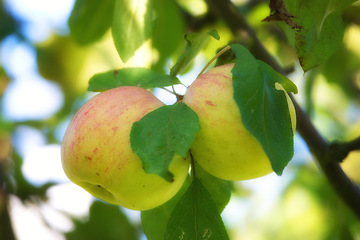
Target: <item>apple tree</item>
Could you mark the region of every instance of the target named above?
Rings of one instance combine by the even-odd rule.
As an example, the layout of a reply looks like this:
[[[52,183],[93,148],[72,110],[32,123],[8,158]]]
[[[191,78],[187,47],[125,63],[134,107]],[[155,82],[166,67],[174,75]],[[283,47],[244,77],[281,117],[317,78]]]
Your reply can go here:
[[[73,230],[62,233],[65,239],[147,239],[151,240],[200,239],[355,239],[360,237],[360,67],[360,3],[353,0],[316,1],[264,0],[241,1],[219,0],[138,0],[76,0],[68,21],[69,33],[36,46],[38,70],[43,77],[59,84],[65,97],[64,105],[50,120],[21,123],[48,130],[48,139],[62,144],[61,155],[63,169],[70,180],[83,188],[97,198],[90,207],[88,217],[85,221],[72,216]],[[10,193],[25,201],[46,202],[46,192],[57,183],[50,182],[38,187],[28,182],[21,172],[22,158],[15,152],[6,151],[0,158],[0,185],[4,203],[0,202],[1,224],[6,239],[15,239],[6,208]],[[19,124],[5,121],[0,124],[1,147],[9,146],[11,134]],[[258,180],[259,189],[278,196],[275,201],[268,199],[254,204],[253,189],[247,187]],[[68,117],[72,118],[61,141],[53,138],[56,130]],[[268,176],[280,180],[277,189],[265,189]],[[138,221],[129,220],[128,212],[140,214]],[[260,214],[258,208],[265,204],[272,206]],[[236,206],[250,209],[238,211]],[[91,92],[92,99],[85,98]],[[234,224],[234,219],[243,219]],[[248,215],[239,218],[240,213]]]

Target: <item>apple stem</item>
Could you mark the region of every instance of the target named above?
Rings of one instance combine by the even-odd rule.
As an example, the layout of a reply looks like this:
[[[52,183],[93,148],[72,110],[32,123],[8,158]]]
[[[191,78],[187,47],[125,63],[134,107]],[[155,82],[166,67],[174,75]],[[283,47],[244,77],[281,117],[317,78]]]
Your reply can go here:
[[[176,96],[177,95],[178,95],[175,90],[174,85],[171,85],[172,89],[172,90]]]
[[[196,178],[195,165],[194,159],[192,154],[191,151],[191,149],[189,152],[191,160],[191,171],[193,175],[194,178]]]
[[[177,95],[175,91],[174,92],[174,87],[172,92],[171,90],[170,90],[164,87],[162,87],[160,88],[172,94]]]
[[[216,54],[206,65],[202,70],[197,77],[198,77],[204,73],[207,68],[208,68],[211,63],[224,53],[230,49],[230,46],[228,45],[225,47]]]
[[[163,87],[160,88],[176,96],[177,101],[175,102],[179,102],[182,101],[182,100],[184,96],[180,94],[176,93],[176,92],[173,86],[172,87],[173,91],[170,90]]]
[[[180,81],[180,85],[184,86],[184,87],[188,88],[188,86],[184,84],[181,82]]]

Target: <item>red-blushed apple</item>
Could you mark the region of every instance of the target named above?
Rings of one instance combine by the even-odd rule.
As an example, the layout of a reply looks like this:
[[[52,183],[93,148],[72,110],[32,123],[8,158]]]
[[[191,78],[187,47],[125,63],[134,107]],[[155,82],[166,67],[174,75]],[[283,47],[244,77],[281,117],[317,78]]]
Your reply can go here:
[[[100,93],[84,104],[71,121],[64,136],[61,150],[63,169],[71,181],[82,187],[94,196],[107,202],[135,210],[146,210],[157,207],[172,198],[180,189],[187,175],[190,162],[188,158],[175,157],[170,165],[169,169],[174,175],[172,183],[155,174],[149,174],[145,172],[141,161],[131,148],[130,143],[130,135],[132,124],[148,113],[164,105],[161,101],[156,98],[150,91],[137,87],[119,87]]]
[[[207,171],[218,178],[237,181],[251,179],[266,175],[273,171],[270,162],[259,141],[249,133],[242,123],[239,109],[233,97],[232,75],[231,70],[235,64],[227,64],[212,69],[197,78],[188,89],[183,100],[191,109],[195,111],[199,118],[201,129],[196,136],[191,148],[191,152],[195,160]],[[295,130],[295,111],[291,101],[286,93],[293,127],[293,133]],[[276,89],[280,90],[284,90],[280,84],[276,84]]]

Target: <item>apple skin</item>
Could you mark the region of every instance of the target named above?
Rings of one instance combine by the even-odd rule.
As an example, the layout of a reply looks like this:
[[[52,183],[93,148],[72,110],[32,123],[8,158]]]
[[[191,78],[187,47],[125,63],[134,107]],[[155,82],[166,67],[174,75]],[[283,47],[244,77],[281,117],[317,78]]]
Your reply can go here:
[[[174,175],[173,181],[169,182],[157,175],[145,173],[142,162],[132,150],[130,144],[130,135],[132,124],[148,113],[164,105],[161,101],[156,98],[152,93],[144,89],[136,87],[119,87],[100,93],[84,104],[71,121],[66,131],[62,144],[61,152],[63,169],[70,180],[83,188],[96,197],[112,204],[118,205],[135,210],[147,210],[161,205],[173,197],[179,190],[183,184],[188,173],[190,162],[189,158],[184,159],[179,156],[175,157],[170,165],[169,169]]]
[[[235,181],[252,179],[266,175],[273,172],[271,164],[260,143],[254,136],[249,133],[242,123],[239,109],[233,97],[232,75],[231,70],[235,64],[227,64],[211,69],[199,77],[190,85],[184,97],[183,102],[196,112],[199,118],[201,129],[196,136],[191,148],[191,153],[195,160],[207,171],[218,178]],[[295,130],[295,111],[291,101],[286,93],[293,127],[293,133]],[[280,84],[276,89],[284,90]]]

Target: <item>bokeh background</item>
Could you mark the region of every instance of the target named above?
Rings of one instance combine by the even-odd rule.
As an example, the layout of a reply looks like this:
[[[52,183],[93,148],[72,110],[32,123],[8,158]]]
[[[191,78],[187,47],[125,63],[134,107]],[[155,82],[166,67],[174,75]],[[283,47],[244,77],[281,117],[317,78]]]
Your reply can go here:
[[[168,73],[174,61],[184,48],[186,43],[182,35],[189,31],[204,31],[216,29],[221,37],[220,41],[212,41],[203,49],[190,70],[179,78],[186,85],[190,84],[216,51],[232,40],[232,35],[225,25],[209,13],[204,1],[179,0],[175,1],[181,11],[173,16],[177,27],[169,31],[173,38],[171,54],[166,55],[152,46],[150,41],[145,43],[131,60],[125,64],[121,62],[113,43],[110,31],[97,41],[85,46],[77,43],[70,34],[68,22],[75,0],[0,0],[0,239],[9,240],[13,232],[18,240],[50,239],[146,239],[141,230],[140,213],[104,203],[95,199],[82,189],[69,181],[62,170],[60,155],[60,144],[68,123],[84,102],[97,93],[87,92],[88,80],[94,74],[118,68],[133,66],[150,67]],[[232,198],[222,215],[231,239],[315,239],[360,239],[360,223],[335,194],[316,165],[302,139],[295,135],[295,156],[280,177],[273,174],[257,179],[235,183]],[[285,68],[291,69],[288,77],[297,84],[299,91],[296,98],[307,111],[318,129],[329,140],[348,140],[360,135],[360,4],[354,4],[346,13],[346,28],[343,45],[324,66],[313,70],[304,75],[298,63],[294,49],[286,38],[286,31],[281,23],[262,23],[261,20],[269,14],[268,1],[235,1],[266,47]],[[352,152],[342,165],[353,181],[360,183],[360,152]],[[162,89],[154,89],[156,96],[169,105],[176,99]],[[208,21],[203,25],[193,25],[189,19]],[[176,91],[183,94],[187,88],[183,86],[176,86]]]

